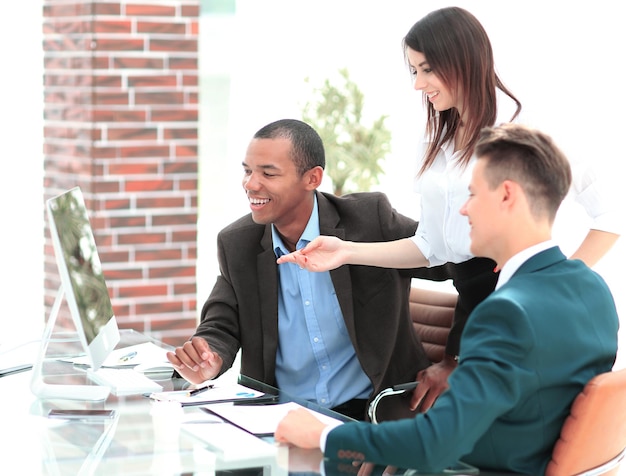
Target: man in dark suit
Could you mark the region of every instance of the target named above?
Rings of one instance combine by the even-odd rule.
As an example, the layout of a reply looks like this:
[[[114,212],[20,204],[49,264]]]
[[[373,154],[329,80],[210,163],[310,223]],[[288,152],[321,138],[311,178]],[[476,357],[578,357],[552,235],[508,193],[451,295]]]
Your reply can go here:
[[[579,260],[568,260],[551,239],[552,226],[558,207],[570,188],[571,174],[567,159],[546,134],[518,125],[510,124],[484,130],[477,146],[468,199],[460,211],[469,218],[472,253],[494,259],[501,270],[496,290],[472,311],[465,328],[459,363],[449,378],[449,388],[428,412],[409,419],[373,425],[362,422],[349,423],[332,428],[324,425],[305,409],[292,412],[278,425],[275,440],[307,448],[321,447],[329,460],[364,461],[431,472],[440,471],[460,460],[484,470],[538,475],[543,474],[572,401],[591,378],[613,368],[617,347],[618,318],[612,295],[603,279]],[[306,254],[310,266],[317,257]]]
[[[243,187],[250,204],[250,213],[223,229],[218,236],[220,275],[202,311],[202,320],[193,338],[167,355],[180,374],[192,383],[200,383],[218,376],[231,367],[237,353],[241,347],[241,373],[357,419],[365,419],[368,400],[379,391],[394,384],[415,380],[417,373],[430,364],[412,328],[409,312],[410,277],[400,275],[398,271],[375,267],[347,266],[325,273],[310,272],[293,265],[277,267],[277,257],[305,246],[309,241],[322,234],[360,241],[383,241],[413,236],[417,222],[394,212],[385,196],[379,193],[363,193],[340,197],[316,191],[322,180],[325,163],[324,148],[319,135],[307,124],[294,120],[280,120],[263,127],[250,142],[243,164]]]

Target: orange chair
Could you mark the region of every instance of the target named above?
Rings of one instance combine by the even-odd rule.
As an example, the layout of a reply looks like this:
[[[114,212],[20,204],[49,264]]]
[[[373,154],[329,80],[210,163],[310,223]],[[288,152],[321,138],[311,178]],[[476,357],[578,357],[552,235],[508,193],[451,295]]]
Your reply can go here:
[[[563,425],[560,436],[554,447],[551,459],[546,470],[545,476],[618,476],[622,460],[626,457],[626,369],[599,374],[588,382],[571,406],[570,413]],[[423,290],[413,287],[410,296],[410,311],[415,330],[421,340],[431,361],[438,362],[442,359],[453,316],[457,296],[450,293]],[[374,424],[381,419],[376,417],[377,407],[383,397],[403,394],[402,390],[390,388],[381,392],[370,406],[370,418]],[[495,473],[480,473],[487,475]]]
[[[570,413],[562,428],[560,436],[554,447],[551,460],[546,471],[546,476],[588,476],[597,475],[610,476],[618,474],[620,464],[625,455],[626,441],[626,369],[599,374],[591,380],[573,402]]]
[[[453,320],[454,310],[457,300],[457,295],[452,293],[428,290],[412,287],[410,293],[410,313],[414,328],[423,345],[427,355],[433,363],[439,362],[443,357],[449,332]]]

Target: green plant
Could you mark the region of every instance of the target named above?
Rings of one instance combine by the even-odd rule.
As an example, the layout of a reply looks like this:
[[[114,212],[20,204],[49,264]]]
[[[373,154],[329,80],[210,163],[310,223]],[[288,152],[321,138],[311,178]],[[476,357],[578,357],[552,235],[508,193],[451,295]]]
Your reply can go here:
[[[383,172],[382,163],[390,151],[391,133],[385,125],[386,115],[380,116],[369,126],[364,123],[363,111],[364,105],[364,95],[355,83],[350,79],[347,69],[341,69],[339,84],[334,84],[330,79],[326,79],[321,87],[314,89],[311,100],[306,103],[303,109],[303,120],[316,129],[324,142],[326,153],[326,173],[332,181],[333,193],[337,195],[358,191],[368,191],[373,185],[378,184],[378,176]]]

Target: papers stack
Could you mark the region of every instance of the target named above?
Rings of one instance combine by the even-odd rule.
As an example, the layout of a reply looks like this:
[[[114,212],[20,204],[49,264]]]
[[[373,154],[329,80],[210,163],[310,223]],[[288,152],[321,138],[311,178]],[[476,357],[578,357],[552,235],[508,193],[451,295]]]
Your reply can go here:
[[[290,411],[296,409],[305,407],[293,402],[286,402],[288,403],[261,405],[235,405],[231,403],[217,404],[207,405],[202,407],[203,410],[216,415],[244,430],[257,436],[273,436],[278,424],[286,415]],[[336,426],[343,423],[339,420],[315,411],[307,409],[323,422],[332,426]]]
[[[241,464],[246,460],[251,460],[269,458],[274,458],[277,451],[277,447],[239,428],[228,423],[210,423],[204,424],[190,423],[181,425],[183,430],[198,439],[204,443],[210,448],[218,452],[220,461],[229,461],[233,460]],[[241,450],[245,447],[245,451]]]
[[[219,403],[241,401],[257,401],[268,398],[274,400],[275,396],[269,396],[264,393],[236,383],[221,383],[216,382],[208,386],[208,389],[194,395],[190,390],[157,392],[150,395],[150,398],[161,401],[179,402],[182,406],[201,405],[211,403]]]

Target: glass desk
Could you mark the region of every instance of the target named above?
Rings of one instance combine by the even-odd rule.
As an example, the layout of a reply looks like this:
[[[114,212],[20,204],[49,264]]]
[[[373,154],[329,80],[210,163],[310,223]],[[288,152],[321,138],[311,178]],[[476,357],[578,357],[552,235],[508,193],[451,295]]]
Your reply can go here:
[[[319,451],[300,450],[274,445],[269,437],[271,455],[250,456],[244,444],[238,452],[225,455],[181,429],[182,425],[191,424],[211,425],[217,433],[225,423],[179,423],[191,419],[206,420],[209,415],[195,406],[182,407],[183,414],[173,418],[171,413],[154,410],[161,404],[141,395],[117,396],[111,393],[105,401],[89,402],[73,400],[37,399],[30,390],[31,371],[24,371],[0,378],[1,405],[0,416],[2,423],[1,435],[2,468],[15,468],[19,474],[38,475],[198,475],[230,474],[251,475],[265,474],[280,475],[310,467],[321,458]],[[70,363],[51,359],[44,364],[45,379],[51,383],[91,384],[85,373]],[[92,422],[47,419],[49,409],[115,409],[115,419]],[[240,375],[238,381],[244,385],[268,393],[277,394],[280,401],[294,401],[290,397],[269,386]],[[171,379],[171,372],[152,376],[165,390],[185,389],[189,384],[183,379]],[[144,335],[131,331],[122,331],[121,347],[152,341]],[[306,402],[298,402],[308,407],[343,420],[348,418]],[[72,354],[72,343],[63,343],[64,354]]]
[[[2,424],[0,449],[2,453],[2,468],[15,469],[19,474],[38,475],[153,475],[157,476],[184,475],[258,476],[315,473],[319,471],[322,456],[319,450],[306,450],[274,444],[271,437],[266,437],[268,451],[255,452],[252,445],[238,442],[228,453],[186,432],[184,425],[207,425],[218,439],[229,434],[233,427],[228,423],[216,423],[215,418],[196,406],[167,405],[166,412],[162,404],[142,395],[120,396],[110,394],[106,400],[93,402],[74,400],[38,399],[30,390],[31,371],[24,371],[0,378],[1,405],[0,414]],[[50,383],[91,384],[84,371],[58,358],[77,351],[81,347],[68,341],[58,345],[51,342],[52,356],[43,366],[46,381]],[[232,381],[277,397],[278,402],[293,402],[346,422],[349,418],[287,394],[253,379],[241,375],[232,377]],[[50,409],[116,409],[116,418],[91,422],[49,419],[47,415]],[[180,390],[190,385],[183,379],[172,378],[172,371],[150,376],[167,390]],[[141,334],[133,331],[123,331],[119,348],[148,342],[167,347]],[[385,468],[376,468],[371,476],[379,476]],[[456,472],[456,474],[478,474],[469,467],[467,472]],[[356,473],[358,468],[352,466],[350,472]],[[398,474],[419,474],[409,471]],[[212,417],[213,423],[206,422]]]

